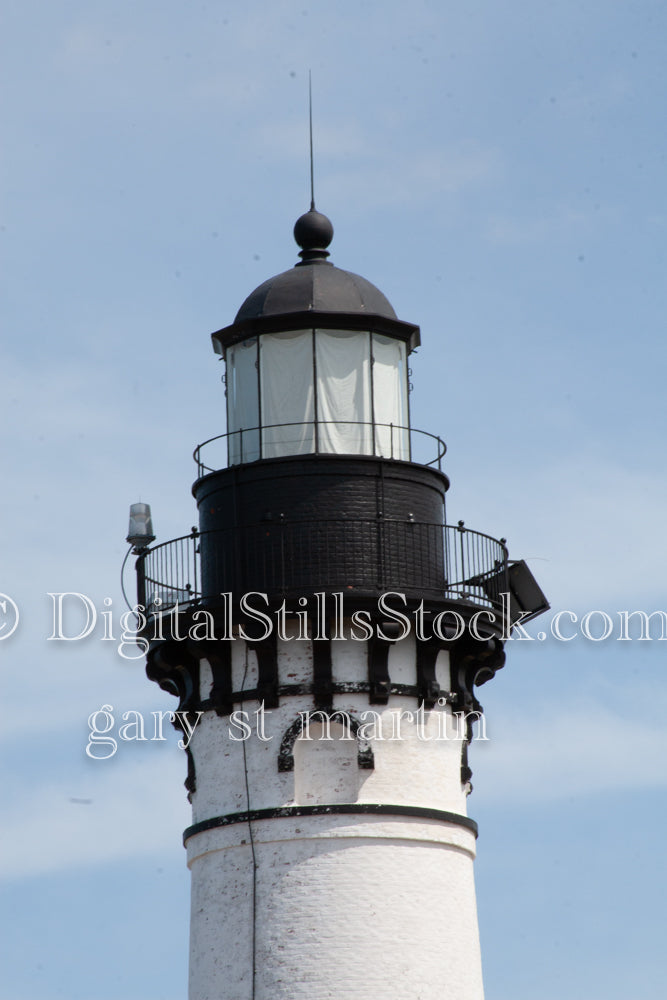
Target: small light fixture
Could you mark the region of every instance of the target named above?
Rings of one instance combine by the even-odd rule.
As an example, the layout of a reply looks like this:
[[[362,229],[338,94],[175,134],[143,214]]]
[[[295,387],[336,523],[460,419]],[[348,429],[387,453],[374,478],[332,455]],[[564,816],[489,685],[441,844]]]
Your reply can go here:
[[[129,525],[127,538],[127,542],[133,547],[135,551],[141,551],[151,544],[156,539],[153,530],[150,505],[146,503],[138,503],[130,505]]]

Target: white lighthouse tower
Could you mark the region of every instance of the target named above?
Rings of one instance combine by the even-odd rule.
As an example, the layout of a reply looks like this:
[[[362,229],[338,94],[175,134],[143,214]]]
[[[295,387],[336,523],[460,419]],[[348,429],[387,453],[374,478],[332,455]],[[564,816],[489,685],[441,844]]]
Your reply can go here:
[[[546,603],[523,563],[509,563],[504,542],[445,521],[444,443],[410,427],[408,357],[420,341],[418,327],[399,320],[385,296],[365,279],[337,268],[327,258],[334,227],[312,208],[294,226],[301,259],[295,267],[265,282],[244,301],[233,324],[212,335],[215,348],[226,362],[227,432],[197,448],[198,477],[193,487],[200,527],[189,536],[143,550],[138,560],[139,600],[148,606],[148,676],[178,697],[184,728],[190,732],[187,782],[194,817],[183,836],[192,877],[189,1000],[348,1000],[353,994],[376,1000],[481,1000],[483,991],[473,872],[477,827],[465,808],[471,783],[466,751],[480,708],[474,686],[488,680],[504,662],[503,641],[514,617],[543,611]]]

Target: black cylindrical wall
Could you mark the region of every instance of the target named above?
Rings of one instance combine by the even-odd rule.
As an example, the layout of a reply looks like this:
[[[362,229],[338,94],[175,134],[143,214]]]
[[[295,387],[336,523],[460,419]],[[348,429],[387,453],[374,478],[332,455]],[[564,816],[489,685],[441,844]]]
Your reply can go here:
[[[200,517],[203,594],[208,597],[231,591],[236,596],[253,591],[267,592],[271,597],[307,595],[320,590],[372,597],[393,588],[414,597],[440,597],[445,586],[443,537],[444,497],[448,484],[444,474],[425,466],[366,457],[300,456],[240,465],[207,475],[193,484]]]

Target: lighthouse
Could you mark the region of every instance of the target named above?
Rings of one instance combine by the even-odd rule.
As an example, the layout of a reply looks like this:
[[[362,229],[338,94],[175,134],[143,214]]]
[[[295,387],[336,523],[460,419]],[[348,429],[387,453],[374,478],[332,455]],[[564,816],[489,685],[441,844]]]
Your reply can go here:
[[[366,279],[335,266],[329,258],[333,224],[313,207],[294,226],[299,262],[259,286],[244,300],[233,322],[212,335],[213,347],[225,362],[226,430],[196,448],[198,526],[181,538],[137,549],[138,601],[144,608],[148,676],[179,699],[175,719],[183,734],[192,822],[183,835],[191,879],[189,1000],[342,1000],[356,994],[372,1000],[482,1000],[483,989],[473,870],[478,828],[466,809],[472,782],[467,750],[482,717],[476,690],[503,666],[509,630],[548,607],[525,562],[509,560],[505,541],[446,520],[445,445],[436,434],[412,427],[410,415],[410,353],[421,343],[419,326],[399,319],[385,295]]]

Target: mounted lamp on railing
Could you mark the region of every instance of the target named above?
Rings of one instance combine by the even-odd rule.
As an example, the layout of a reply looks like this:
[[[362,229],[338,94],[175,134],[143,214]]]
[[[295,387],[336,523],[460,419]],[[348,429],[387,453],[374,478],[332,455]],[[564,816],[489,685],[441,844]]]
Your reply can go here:
[[[134,553],[139,554],[149,546],[155,539],[153,529],[150,504],[144,503],[135,503],[130,506],[129,524],[127,541],[132,547]]]
[[[124,585],[124,573],[126,564],[130,554],[138,555],[137,566],[137,600],[139,605],[145,606],[146,601],[145,584],[145,578],[143,566],[145,556],[151,543],[156,539],[153,529],[150,504],[145,503],[135,503],[130,506],[128,534],[126,538],[129,548],[122,563],[120,576],[121,589],[128,608],[132,611],[132,606],[127,597]]]

